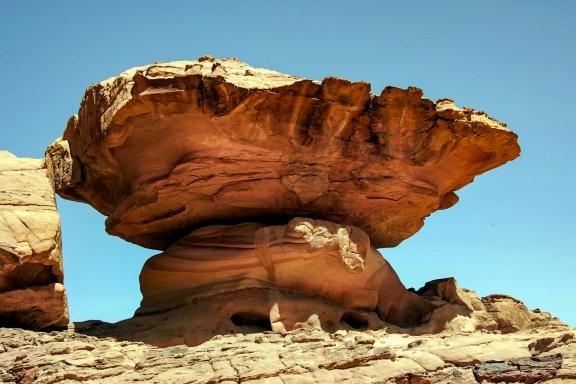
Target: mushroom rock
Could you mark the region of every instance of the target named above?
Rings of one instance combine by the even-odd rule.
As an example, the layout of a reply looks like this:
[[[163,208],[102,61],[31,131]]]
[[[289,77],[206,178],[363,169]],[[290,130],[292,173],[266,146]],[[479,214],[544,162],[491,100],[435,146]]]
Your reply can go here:
[[[235,59],[201,58],[197,61],[181,61],[134,68],[87,89],[78,115],[70,118],[64,134],[47,149],[46,158],[56,190],[63,197],[88,203],[107,216],[106,231],[136,244],[164,251],[146,262],[140,277],[143,300],[134,318],[116,324],[108,330],[158,345],[197,344],[216,334],[268,329],[284,332],[301,327],[375,329],[390,325],[419,332],[437,332],[455,317],[469,314],[480,300],[468,298],[451,280],[432,283],[420,294],[406,290],[395,273],[375,248],[395,246],[422,228],[424,218],[436,210],[448,208],[459,200],[454,191],[473,181],[474,177],[519,156],[516,134],[482,112],[457,108],[451,100],[443,99],[435,103],[422,97],[421,89],[386,87],[379,96],[371,93],[369,84],[329,77],[320,82],[251,67]],[[484,312],[489,327],[497,326],[495,320]],[[449,326],[464,327],[459,319]]]
[[[63,284],[60,231],[60,218],[56,208],[54,192],[43,160],[38,159],[18,158],[6,151],[0,151],[0,326],[14,326],[35,329],[41,329],[51,327],[65,327],[68,323],[68,313],[66,297]]]
[[[393,247],[419,230],[425,218],[434,211],[452,206],[458,201],[454,191],[473,181],[475,176],[515,158],[520,152],[516,135],[494,119],[468,108],[460,109],[446,98],[436,102],[423,98],[421,89],[386,87],[379,96],[370,93],[370,84],[329,77],[319,82],[252,67],[237,60],[203,57],[196,61],[181,61],[137,67],[88,88],[82,101],[78,115],[70,118],[63,136],[50,147],[48,155],[58,174],[57,190],[61,196],[88,203],[107,216],[106,227],[109,233],[146,247],[163,250],[190,231],[205,225],[236,224],[249,221],[283,225],[293,217],[311,217],[355,226],[365,231],[375,247]]]

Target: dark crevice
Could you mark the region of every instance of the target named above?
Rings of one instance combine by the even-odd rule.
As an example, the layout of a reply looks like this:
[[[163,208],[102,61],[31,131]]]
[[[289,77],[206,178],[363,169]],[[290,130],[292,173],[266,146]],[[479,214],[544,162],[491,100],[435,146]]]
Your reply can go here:
[[[37,329],[39,324],[39,319],[45,318],[45,313],[41,310],[33,308],[21,311],[0,312],[0,324],[2,324],[2,327],[13,328],[24,328]]]
[[[265,316],[258,314],[252,313],[242,312],[234,314],[230,317],[230,321],[236,326],[244,328],[248,331],[257,332],[272,331],[271,324],[269,318]]]
[[[367,321],[357,314],[349,312],[344,314],[341,319],[341,323],[350,327],[357,330],[366,330],[368,327],[368,321]]]
[[[57,276],[53,273],[52,266],[38,263],[26,263],[28,264],[19,265],[3,278],[4,284],[0,284],[0,292],[5,291],[19,289],[36,286],[42,286],[59,282]]]

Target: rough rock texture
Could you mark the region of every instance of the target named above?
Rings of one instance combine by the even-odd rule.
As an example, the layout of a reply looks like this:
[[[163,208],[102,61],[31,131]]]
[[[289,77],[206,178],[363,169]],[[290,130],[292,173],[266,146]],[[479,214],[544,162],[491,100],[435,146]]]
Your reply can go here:
[[[60,231],[60,218],[56,208],[54,192],[43,160],[18,158],[6,151],[0,151],[0,326],[16,326],[35,329],[50,327],[66,326],[68,322],[67,302],[63,286]]]
[[[204,56],[198,60],[156,64],[135,68],[90,87],[86,92],[78,114],[70,119],[62,139],[56,141],[47,151],[58,193],[65,197],[89,203],[108,217],[106,224],[108,232],[145,247],[164,249],[195,228],[208,225],[254,221],[272,224],[284,224],[294,217],[311,217],[359,227],[368,234],[374,247],[394,246],[421,229],[425,217],[434,211],[452,206],[458,199],[454,191],[473,181],[475,176],[519,156],[517,137],[502,124],[484,114],[468,108],[459,109],[448,98],[434,102],[422,97],[422,90],[387,87],[378,95],[370,94],[370,84],[329,77],[320,82],[251,67],[234,59],[218,60]]]
[[[330,383],[429,384],[500,383],[576,383],[576,330],[557,324],[553,324],[535,330],[504,334],[477,331],[463,334],[444,333],[436,335],[414,336],[377,331],[358,332],[341,330],[331,334],[313,328],[304,328],[281,334],[271,332],[240,335],[217,336],[197,347],[178,346],[166,348],[157,348],[145,344],[83,335],[81,330],[46,333],[0,328],[0,383],[121,383],[132,382],[155,383],[211,383],[285,384]]]

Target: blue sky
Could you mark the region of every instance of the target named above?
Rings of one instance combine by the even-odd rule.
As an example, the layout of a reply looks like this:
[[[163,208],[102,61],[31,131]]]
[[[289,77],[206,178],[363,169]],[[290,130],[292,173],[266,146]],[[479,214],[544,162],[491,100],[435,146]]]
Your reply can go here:
[[[407,286],[420,286],[427,280],[454,275],[462,286],[476,290],[479,294],[506,293],[523,300],[529,307],[549,311],[575,327],[576,255],[575,156],[576,136],[573,118],[576,107],[576,2],[572,1],[300,1],[170,1],[164,5],[157,1],[1,1],[0,6],[0,147],[21,156],[40,157],[48,144],[62,133],[69,116],[76,112],[86,87],[131,67],[161,61],[196,58],[207,53],[219,57],[238,57],[247,63],[317,80],[330,75],[371,82],[375,94],[387,85],[421,87],[428,98],[452,97],[459,106],[469,105],[507,123],[518,134],[522,150],[521,158],[477,178],[476,182],[459,191],[460,202],[451,209],[433,214],[420,232],[394,249],[382,250]],[[65,278],[72,320],[100,319],[114,321],[131,316],[140,301],[137,276],[145,259],[155,253],[105,234],[102,216],[89,206],[58,199],[63,221]]]

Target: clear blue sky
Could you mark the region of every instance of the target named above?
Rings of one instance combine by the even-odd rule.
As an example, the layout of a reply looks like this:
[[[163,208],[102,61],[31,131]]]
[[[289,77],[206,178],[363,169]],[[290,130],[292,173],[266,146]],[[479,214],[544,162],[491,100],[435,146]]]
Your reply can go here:
[[[2,1],[0,5],[0,147],[21,156],[40,157],[48,144],[62,133],[69,116],[76,112],[86,87],[129,68],[160,60],[193,59],[206,53],[219,57],[238,57],[250,64],[315,79],[331,75],[371,82],[376,94],[386,85],[421,87],[428,98],[450,97],[460,106],[469,105],[504,121],[519,135],[523,152],[520,158],[482,176],[459,192],[461,200],[454,208],[431,215],[423,230],[396,248],[382,250],[408,286],[420,286],[427,280],[454,275],[462,286],[474,289],[480,294],[505,293],[521,299],[530,307],[549,311],[576,327],[576,202],[576,131],[573,120],[576,109],[576,1],[561,1],[248,1],[145,1]],[[142,263],[154,253],[105,234],[102,216],[88,206],[59,199],[63,228],[65,276],[72,320],[99,319],[114,321],[131,316],[139,303],[138,276]]]

